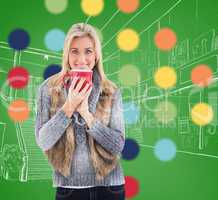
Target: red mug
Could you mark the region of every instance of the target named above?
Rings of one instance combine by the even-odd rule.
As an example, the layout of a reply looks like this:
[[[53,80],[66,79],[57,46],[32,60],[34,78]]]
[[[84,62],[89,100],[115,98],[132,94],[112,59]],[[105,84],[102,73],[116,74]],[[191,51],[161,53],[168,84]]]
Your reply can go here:
[[[71,71],[66,73],[63,78],[64,87],[69,88],[71,84],[72,81],[75,77],[84,78],[86,79],[81,88],[79,91],[80,92],[86,85],[88,83],[92,85],[92,78],[93,72],[92,70],[78,69],[73,69],[75,70],[71,70]],[[75,85],[75,87],[76,87],[79,80],[80,79],[78,79]]]

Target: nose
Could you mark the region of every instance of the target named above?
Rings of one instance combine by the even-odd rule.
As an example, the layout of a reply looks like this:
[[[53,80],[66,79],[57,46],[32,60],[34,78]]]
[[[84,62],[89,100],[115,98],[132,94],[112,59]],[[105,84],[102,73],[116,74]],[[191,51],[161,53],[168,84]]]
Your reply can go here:
[[[79,55],[78,55],[77,59],[76,64],[80,66],[83,65],[87,64],[86,63],[86,60],[85,55],[81,54]]]

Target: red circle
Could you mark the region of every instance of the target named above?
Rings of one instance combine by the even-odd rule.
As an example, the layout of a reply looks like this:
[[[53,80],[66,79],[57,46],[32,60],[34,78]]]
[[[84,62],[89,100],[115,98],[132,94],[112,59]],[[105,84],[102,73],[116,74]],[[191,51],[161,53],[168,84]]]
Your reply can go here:
[[[211,83],[212,79],[212,72],[210,68],[206,65],[202,65],[204,64],[200,65],[199,65],[192,70],[191,77],[192,82],[197,85],[201,87],[205,87],[209,85]]]
[[[134,177],[130,176],[125,176],[125,194],[126,198],[131,198],[135,196],[139,193],[139,184],[138,179],[137,181]]]
[[[15,67],[11,69],[8,73],[8,78],[7,76],[8,83],[12,88],[19,89],[26,87],[27,83],[28,84],[29,79],[29,75],[28,71],[23,67],[20,66],[16,67]]]
[[[157,47],[162,50],[169,50],[173,48],[176,44],[177,40],[176,33],[175,35],[174,31],[169,28],[163,28],[155,34],[155,36],[154,40]]]

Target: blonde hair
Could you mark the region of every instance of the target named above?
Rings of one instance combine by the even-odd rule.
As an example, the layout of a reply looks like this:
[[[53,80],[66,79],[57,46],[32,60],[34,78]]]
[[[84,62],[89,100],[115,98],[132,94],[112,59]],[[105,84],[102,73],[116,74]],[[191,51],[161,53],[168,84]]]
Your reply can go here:
[[[94,68],[97,68],[98,74],[99,72],[101,82],[100,85],[102,91],[102,88],[107,88],[108,92],[113,91],[114,88],[117,88],[116,84],[111,81],[107,78],[103,67],[102,52],[101,43],[98,35],[93,26],[83,23],[78,23],[73,25],[72,25],[67,34],[65,39],[63,52],[62,67],[62,71],[57,74],[51,77],[52,78],[48,81],[52,84],[53,87],[58,88],[62,83],[62,76],[70,70],[69,59],[69,53],[71,44],[73,39],[79,37],[88,36],[93,40],[95,48],[96,56],[96,62]]]

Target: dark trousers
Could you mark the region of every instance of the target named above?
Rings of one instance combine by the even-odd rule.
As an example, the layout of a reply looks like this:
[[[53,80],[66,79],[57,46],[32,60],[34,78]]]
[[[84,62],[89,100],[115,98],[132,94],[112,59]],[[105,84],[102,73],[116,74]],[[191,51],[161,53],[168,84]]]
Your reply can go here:
[[[124,185],[121,185],[117,186],[99,186],[88,188],[69,188],[57,187],[56,190],[56,200],[125,200],[125,189]]]

